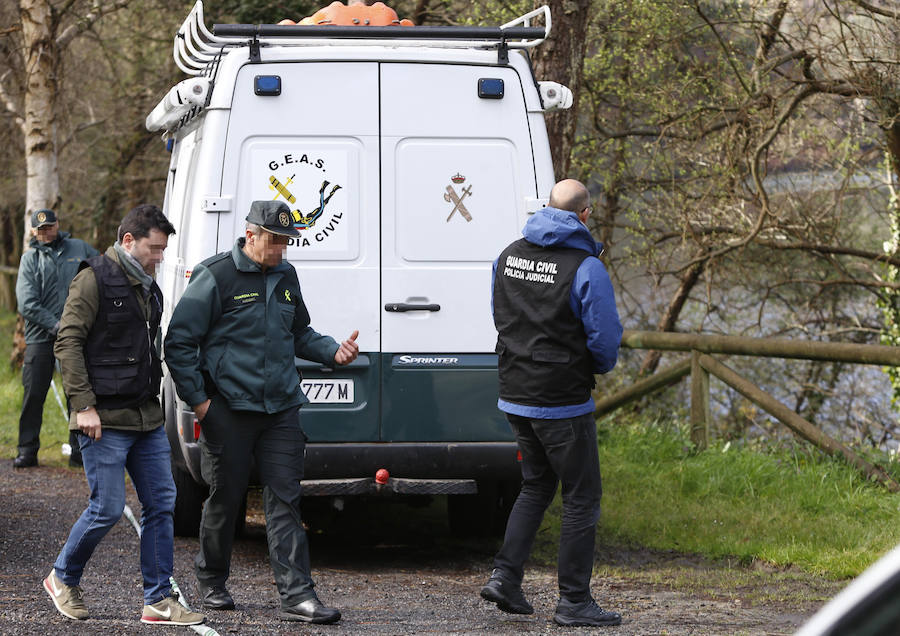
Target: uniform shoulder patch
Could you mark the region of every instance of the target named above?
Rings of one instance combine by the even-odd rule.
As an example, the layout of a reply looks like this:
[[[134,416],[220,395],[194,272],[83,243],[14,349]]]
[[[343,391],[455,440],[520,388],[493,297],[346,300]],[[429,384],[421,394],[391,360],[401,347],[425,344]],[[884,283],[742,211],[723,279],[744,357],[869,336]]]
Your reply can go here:
[[[218,263],[226,259],[231,257],[231,251],[219,253],[202,261],[201,264],[209,268]]]

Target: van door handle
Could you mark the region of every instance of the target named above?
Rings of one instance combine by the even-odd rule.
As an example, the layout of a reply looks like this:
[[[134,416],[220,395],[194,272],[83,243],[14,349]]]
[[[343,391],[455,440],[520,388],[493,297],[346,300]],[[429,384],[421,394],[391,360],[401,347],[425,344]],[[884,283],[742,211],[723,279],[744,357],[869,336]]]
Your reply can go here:
[[[384,306],[386,312],[426,311],[435,312],[440,311],[440,304],[418,304],[396,303],[389,303]]]

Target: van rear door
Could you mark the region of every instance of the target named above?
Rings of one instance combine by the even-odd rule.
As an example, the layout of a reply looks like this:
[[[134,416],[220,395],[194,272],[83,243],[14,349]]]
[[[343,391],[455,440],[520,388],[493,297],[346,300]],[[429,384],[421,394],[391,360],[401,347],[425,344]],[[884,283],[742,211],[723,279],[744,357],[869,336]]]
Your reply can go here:
[[[318,364],[300,362],[305,376],[301,386],[314,404],[304,408],[303,427],[312,441],[377,441],[379,414],[379,278],[378,63],[361,62],[299,62],[244,65],[237,77],[225,152],[223,197],[234,187],[233,213],[220,215],[218,250],[230,249],[236,236],[242,236],[251,201],[262,199],[285,201],[301,236],[287,248],[287,259],[296,267],[312,327],[341,341],[358,328],[360,349],[368,352],[351,365],[332,372]],[[274,86],[279,77],[281,94],[258,95],[258,77],[264,77],[263,88]]]
[[[509,427],[496,407],[497,394],[495,333],[491,313],[491,264],[503,248],[520,234],[525,198],[536,196],[533,155],[521,78],[512,67],[437,64],[383,63],[381,69],[382,270],[382,439],[386,441],[493,441],[511,439]]]

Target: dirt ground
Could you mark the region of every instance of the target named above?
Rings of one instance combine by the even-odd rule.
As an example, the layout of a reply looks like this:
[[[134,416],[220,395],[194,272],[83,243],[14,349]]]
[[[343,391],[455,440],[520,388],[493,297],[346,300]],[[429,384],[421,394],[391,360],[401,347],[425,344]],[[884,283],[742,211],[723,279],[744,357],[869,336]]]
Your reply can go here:
[[[277,597],[267,557],[264,526],[252,499],[246,535],[236,541],[230,589],[238,605],[235,612],[208,612],[208,624],[220,634],[277,634],[297,632],[311,634],[552,634],[589,629],[565,630],[551,623],[557,595],[554,570],[530,567],[523,588],[537,610],[532,617],[506,615],[479,598],[478,591],[489,574],[494,541],[461,541],[450,536],[442,519],[430,508],[418,510],[392,503],[351,506],[325,531],[311,533],[313,572],[322,601],[342,609],[343,621],[330,627],[278,622],[276,617]],[[58,615],[40,585],[88,497],[83,473],[53,466],[14,472],[8,459],[1,460],[0,471],[0,634],[76,634],[193,633],[186,627],[144,626],[138,621],[142,603],[136,531],[124,520],[109,533],[89,564],[82,583],[92,618],[80,623]],[[706,561],[697,557],[603,548],[598,551],[593,590],[599,604],[623,614],[623,625],[600,630],[615,635],[790,634],[842,585],[800,573]],[[174,575],[191,603],[196,597],[191,567],[197,540],[176,538]],[[129,505],[139,514],[139,506],[131,491]]]

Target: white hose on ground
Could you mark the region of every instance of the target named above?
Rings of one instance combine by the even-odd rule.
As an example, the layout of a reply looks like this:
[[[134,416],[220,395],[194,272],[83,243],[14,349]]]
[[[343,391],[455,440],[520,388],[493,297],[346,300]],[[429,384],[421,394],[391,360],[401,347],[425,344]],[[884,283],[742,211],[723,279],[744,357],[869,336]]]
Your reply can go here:
[[[180,604],[181,604],[190,611],[192,611],[173,576],[169,578],[173,594]],[[141,536],[141,529],[140,525],[127,503],[124,508],[123,515],[131,524],[136,531],[139,537]],[[213,628],[205,625],[191,625],[191,629],[202,636],[221,636]]]
[[[68,428],[69,416],[67,409],[63,404],[59,391],[54,380],[51,376],[51,387],[55,396],[55,398],[61,410],[63,418]],[[72,452],[71,446],[67,443],[62,443],[62,454],[65,456],[71,456]],[[58,359],[55,363],[56,372],[60,371]]]
[[[64,421],[67,423],[69,422],[68,412],[62,402],[60,394],[55,382],[55,380],[51,379],[51,386],[55,396],[57,402],[61,410]]]

